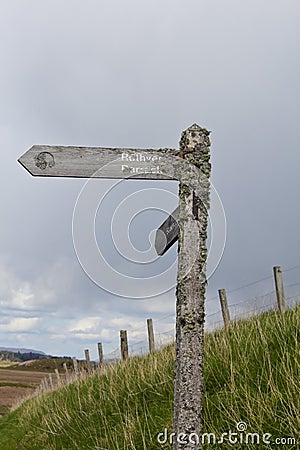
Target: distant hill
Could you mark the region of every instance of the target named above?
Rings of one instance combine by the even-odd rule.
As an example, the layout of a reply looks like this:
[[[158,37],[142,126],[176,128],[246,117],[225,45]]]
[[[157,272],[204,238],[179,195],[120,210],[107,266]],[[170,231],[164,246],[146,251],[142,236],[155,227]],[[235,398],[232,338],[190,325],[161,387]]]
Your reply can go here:
[[[31,360],[35,360],[45,358],[50,358],[43,352],[37,351],[29,349],[24,349],[0,347],[0,361],[9,361],[19,363],[19,362],[23,362]]]
[[[11,368],[12,370],[21,371],[29,371],[46,372],[53,373],[57,368],[60,373],[65,373],[63,366],[64,362],[67,365],[68,369],[73,370],[73,363],[71,357],[52,357],[46,356],[48,357],[43,357],[27,360],[19,363]],[[81,367],[82,363],[79,362],[79,366]]]
[[[47,355],[44,352],[36,350],[23,348],[5,347],[0,347],[0,352],[5,351],[3,352],[21,353],[21,354],[26,353],[30,353],[39,354],[45,356]]]

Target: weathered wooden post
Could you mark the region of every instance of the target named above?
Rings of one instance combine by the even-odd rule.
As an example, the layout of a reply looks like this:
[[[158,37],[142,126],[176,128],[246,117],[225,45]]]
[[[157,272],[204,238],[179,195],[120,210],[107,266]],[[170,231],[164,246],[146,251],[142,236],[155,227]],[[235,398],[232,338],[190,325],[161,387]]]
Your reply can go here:
[[[182,174],[179,187],[179,232],[178,261],[176,319],[176,353],[175,376],[174,405],[174,432],[173,449],[195,449],[195,445],[190,442],[180,443],[180,433],[187,435],[194,433],[199,437],[201,426],[202,376],[204,328],[204,305],[206,289],[206,282],[205,271],[207,256],[207,250],[206,246],[209,199],[209,180],[211,167],[209,162],[210,154],[209,132],[198,125],[194,125],[182,133],[180,144],[180,156],[188,163],[198,168],[201,173],[199,181],[201,185],[201,201],[195,194],[189,183],[189,174]],[[199,248],[199,254],[186,275],[184,270],[189,253],[197,244]],[[195,234],[195,223],[197,232]]]
[[[225,289],[220,289],[218,290],[221,307],[224,324],[224,325],[226,329],[229,327],[230,323],[230,316],[228,304],[227,300],[226,291]]]
[[[91,372],[91,364],[90,360],[89,349],[85,349],[84,351],[85,355],[86,367],[88,373],[90,374]]]
[[[155,350],[155,343],[154,338],[153,323],[152,318],[151,318],[147,319],[148,340],[149,342],[149,350],[150,354],[154,352]]]
[[[128,348],[127,331],[125,330],[120,330],[120,335],[121,353],[121,357],[122,361],[124,361],[128,359]]]
[[[275,283],[277,302],[278,304],[278,308],[281,314],[282,313],[284,312],[286,307],[285,300],[285,296],[283,283],[282,274],[282,270],[281,266],[274,266],[273,269]]]
[[[101,342],[98,342],[97,346],[98,346],[99,363],[99,367],[100,369],[103,365],[103,347]]]
[[[77,358],[76,357],[72,357],[72,358],[74,369],[75,376],[78,377],[79,375],[79,371]]]

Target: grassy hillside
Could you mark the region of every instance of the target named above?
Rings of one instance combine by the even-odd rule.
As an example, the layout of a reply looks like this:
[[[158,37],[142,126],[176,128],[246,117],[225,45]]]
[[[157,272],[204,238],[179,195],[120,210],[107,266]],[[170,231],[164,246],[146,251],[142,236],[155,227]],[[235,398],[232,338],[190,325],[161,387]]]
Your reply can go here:
[[[0,450],[29,449],[77,449],[138,450],[171,449],[170,444],[160,445],[157,441],[157,434],[167,428],[171,433],[172,427],[174,348],[168,347],[161,351],[143,358],[133,358],[125,364],[117,364],[84,380],[77,381],[55,392],[32,398],[12,413],[0,420]],[[300,307],[282,314],[268,313],[250,320],[235,323],[227,333],[223,330],[206,336],[204,378],[205,393],[203,401],[203,432],[215,433],[218,440],[223,432],[236,431],[236,424],[242,421],[248,426],[245,433],[272,434],[270,439],[294,437],[299,440],[300,423],[299,418],[300,366],[299,345],[300,323]],[[258,445],[244,444],[219,444],[201,447],[227,449],[300,448],[296,445],[282,444],[273,447],[262,442]]]

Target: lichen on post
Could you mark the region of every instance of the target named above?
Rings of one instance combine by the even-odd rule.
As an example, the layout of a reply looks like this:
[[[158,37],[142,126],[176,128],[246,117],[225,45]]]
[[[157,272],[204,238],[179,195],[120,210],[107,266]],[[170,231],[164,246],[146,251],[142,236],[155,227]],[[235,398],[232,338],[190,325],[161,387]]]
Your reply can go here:
[[[200,439],[201,421],[202,377],[204,329],[204,305],[206,289],[206,279],[205,272],[207,256],[207,249],[206,245],[209,201],[210,174],[211,170],[210,160],[210,148],[209,131],[195,124],[182,133],[179,155],[183,158],[179,189],[179,229],[177,290],[176,319],[176,355],[174,401],[174,429],[173,450],[184,449],[195,449],[195,444],[189,441],[189,436],[194,432]],[[196,257],[191,260],[191,252],[197,247]],[[177,439],[180,435],[182,439]]]

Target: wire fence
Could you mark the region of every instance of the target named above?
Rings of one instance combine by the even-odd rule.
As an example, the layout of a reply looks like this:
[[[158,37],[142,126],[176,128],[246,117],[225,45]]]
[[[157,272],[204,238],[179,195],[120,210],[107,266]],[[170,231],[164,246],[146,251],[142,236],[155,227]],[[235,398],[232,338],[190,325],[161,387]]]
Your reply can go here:
[[[268,291],[261,295],[257,295],[258,289],[253,288],[260,288],[262,283],[274,281],[273,277],[269,276],[227,291],[228,299],[228,308],[230,312],[230,321],[234,321],[244,319],[270,311],[278,309],[278,299],[276,289],[270,289],[271,283],[267,284]],[[64,367],[64,373],[60,375],[57,371],[53,376],[49,374],[47,379],[43,379],[41,384],[36,393],[38,393],[55,389],[79,378],[83,378],[89,375],[96,368],[108,366],[123,359],[120,346],[117,346],[114,350],[104,354],[103,360],[99,362],[90,362],[89,357],[78,369],[76,357],[76,366],[75,370],[70,372],[68,368]],[[154,338],[155,351],[175,342],[175,335],[176,331],[175,322],[175,313],[171,313],[154,319],[154,327],[155,329]],[[146,322],[140,327],[129,329],[129,342],[127,350],[128,357],[143,355],[149,353],[149,338],[146,331]],[[285,306],[286,309],[295,307],[300,301],[300,281],[295,280],[295,276],[289,276],[298,269],[298,276],[300,280],[300,266],[296,266],[283,271],[284,278]],[[205,323],[205,331],[210,332],[214,331],[224,326],[224,319],[220,305],[219,296],[215,296],[206,300],[206,307],[207,311]],[[248,294],[243,297],[241,291]],[[136,338],[130,339],[130,335]],[[89,355],[88,350],[84,351]],[[214,311],[212,307],[217,307]],[[141,339],[137,340],[139,336]]]
[[[232,321],[246,319],[259,314],[277,309],[276,289],[270,289],[274,282],[274,277],[270,275],[232,289],[228,290],[230,317]],[[155,335],[155,348],[159,349],[167,345],[175,342],[175,335],[176,331],[175,322],[175,312],[155,319],[155,328],[157,328]],[[221,309],[218,295],[206,299],[206,309],[205,332],[211,332],[224,326],[224,322]],[[285,294],[286,308],[293,308],[300,300],[300,265],[288,268],[283,271],[284,277],[289,281],[288,275],[298,270],[299,281],[295,281],[293,276],[290,282],[284,284]],[[144,339],[138,340],[131,339],[129,334],[129,356],[143,355],[149,352],[149,346],[146,334],[146,327],[145,324],[137,328],[128,330],[130,334],[135,334],[140,335],[144,333]],[[121,359],[120,347],[110,352],[105,354],[104,361],[116,360]],[[269,289],[261,295],[252,292]],[[171,321],[174,325],[166,330],[164,326],[169,324]]]

